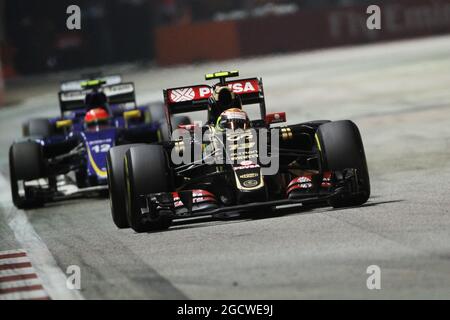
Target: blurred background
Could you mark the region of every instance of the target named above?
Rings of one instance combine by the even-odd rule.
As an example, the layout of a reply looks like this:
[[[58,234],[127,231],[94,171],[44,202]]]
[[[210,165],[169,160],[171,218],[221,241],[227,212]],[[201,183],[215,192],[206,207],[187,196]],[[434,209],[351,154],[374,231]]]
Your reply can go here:
[[[252,0],[121,0],[62,0],[58,1],[0,0],[0,53],[3,77],[7,79],[27,75],[94,66],[130,62],[152,63],[159,65],[185,64],[208,61],[295,51],[420,36],[450,32],[450,0],[425,0]],[[382,7],[383,30],[377,32],[366,28],[366,7],[372,3]],[[66,25],[66,8],[73,3],[81,7],[82,30],[67,30]]]
[[[62,0],[58,1],[0,0],[0,93],[14,86],[14,80],[28,75],[45,74],[57,71],[126,63],[138,63],[142,66],[162,66],[197,63],[339,46],[407,38],[446,33],[450,32],[450,0],[425,1],[421,0],[252,0],[107,0]],[[382,30],[368,30],[366,26],[366,10],[369,4],[378,4],[382,9]],[[81,30],[68,30],[66,26],[67,15],[66,10],[71,3],[81,7]],[[0,94],[0,105],[10,103],[7,97],[4,92]]]

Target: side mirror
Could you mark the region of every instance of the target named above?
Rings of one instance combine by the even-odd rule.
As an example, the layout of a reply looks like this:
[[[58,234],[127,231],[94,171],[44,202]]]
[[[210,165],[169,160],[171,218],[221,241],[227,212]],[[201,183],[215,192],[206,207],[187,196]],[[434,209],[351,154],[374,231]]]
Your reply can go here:
[[[272,113],[266,114],[265,119],[266,124],[268,125],[277,123],[281,123],[286,122],[286,113],[284,112],[275,112],[277,113]]]

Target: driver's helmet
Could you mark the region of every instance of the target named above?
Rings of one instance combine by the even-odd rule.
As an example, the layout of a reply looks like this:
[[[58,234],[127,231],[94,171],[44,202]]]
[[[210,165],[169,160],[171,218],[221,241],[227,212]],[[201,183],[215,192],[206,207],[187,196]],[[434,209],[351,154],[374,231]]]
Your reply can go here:
[[[92,131],[97,131],[103,128],[108,127],[109,127],[110,121],[110,116],[107,111],[103,108],[99,107],[91,109],[87,112],[84,118],[84,121],[86,129]]]
[[[221,113],[217,120],[216,124],[216,128],[222,131],[228,129],[235,130],[240,129],[245,130],[250,128],[250,122],[246,112],[238,108],[230,108]]]

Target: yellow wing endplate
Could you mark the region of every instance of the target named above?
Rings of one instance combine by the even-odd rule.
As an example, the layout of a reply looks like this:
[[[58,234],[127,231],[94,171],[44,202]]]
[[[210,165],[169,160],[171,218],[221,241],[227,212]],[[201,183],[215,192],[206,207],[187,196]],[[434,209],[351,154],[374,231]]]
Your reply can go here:
[[[136,118],[140,118],[142,115],[141,111],[138,109],[134,110],[132,110],[123,112],[123,116],[126,121],[128,121],[130,119]]]
[[[71,127],[73,123],[72,120],[60,120],[56,122],[56,128],[59,129],[64,128]]]
[[[100,87],[105,84],[106,84],[106,82],[105,80],[95,79],[93,80],[91,80],[85,81],[81,83],[81,87],[87,89],[96,87]]]

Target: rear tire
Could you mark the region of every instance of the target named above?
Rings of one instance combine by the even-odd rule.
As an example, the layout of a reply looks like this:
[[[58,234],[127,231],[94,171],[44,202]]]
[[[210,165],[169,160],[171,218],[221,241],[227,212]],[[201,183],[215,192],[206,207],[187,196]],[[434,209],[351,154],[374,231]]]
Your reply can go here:
[[[130,148],[139,145],[137,144],[131,144],[127,145],[122,145],[111,148],[107,155],[107,176],[109,195],[112,218],[115,224],[119,229],[128,228],[130,227],[128,221],[126,210],[126,185],[124,173],[124,160],[126,153]]]
[[[52,135],[54,131],[53,128],[52,124],[50,123],[48,119],[42,118],[35,118],[37,119],[32,119],[27,122],[23,123],[22,128],[22,132],[24,137],[32,136],[35,137],[48,137]]]
[[[127,213],[129,225],[134,231],[139,232],[162,230],[169,228],[172,221],[170,218],[164,216],[154,217],[150,220],[148,216],[141,214],[141,206],[142,200],[140,196],[153,193],[168,192],[170,187],[170,178],[165,153],[163,147],[159,145],[143,145],[130,148],[126,153],[124,166],[126,186],[127,188],[126,197]]]
[[[352,206],[358,206],[364,204],[370,198],[370,182],[369,175],[364,148],[360,133],[358,127],[352,121],[346,120],[327,123],[320,126],[317,132],[317,138],[319,139],[322,161],[322,169],[325,171],[333,171],[351,168],[357,169],[359,184],[361,193],[353,196],[329,200],[330,205],[336,208]]]
[[[41,145],[34,142],[29,141],[25,142],[15,143],[10,147],[9,154],[10,184],[11,186],[12,199],[15,206],[20,209],[39,207],[43,205],[44,203],[43,199],[38,199],[26,193],[23,197],[19,193],[19,181],[29,181],[41,178],[45,176],[45,169],[43,159],[43,153]]]
[[[29,121],[22,123],[22,136],[24,137],[28,137],[30,135],[29,132]]]

